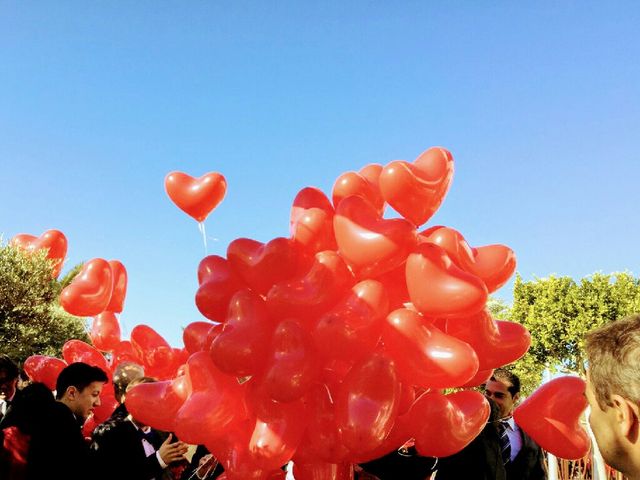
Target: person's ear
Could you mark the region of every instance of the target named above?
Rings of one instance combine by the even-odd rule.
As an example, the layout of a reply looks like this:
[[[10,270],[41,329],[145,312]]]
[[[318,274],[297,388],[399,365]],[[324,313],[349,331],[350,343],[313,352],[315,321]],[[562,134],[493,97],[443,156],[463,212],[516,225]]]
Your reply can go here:
[[[640,424],[640,411],[636,403],[619,395],[611,395],[612,408],[614,409],[615,420],[621,435],[635,442],[638,437],[638,431]]]
[[[520,397],[520,393],[519,392],[514,395],[513,395],[512,399],[513,397],[513,402],[516,403],[518,402]]]
[[[71,400],[73,400],[77,398],[79,392],[77,388],[74,386],[69,386],[65,392],[64,396],[63,394],[63,398],[65,397]]]

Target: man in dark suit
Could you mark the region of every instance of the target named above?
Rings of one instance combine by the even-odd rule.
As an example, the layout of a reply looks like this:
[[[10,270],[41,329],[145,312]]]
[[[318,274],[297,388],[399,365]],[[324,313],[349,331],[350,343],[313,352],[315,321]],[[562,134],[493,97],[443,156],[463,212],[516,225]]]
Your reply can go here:
[[[125,416],[113,416],[95,429],[92,439],[91,449],[95,454],[95,459],[99,468],[98,477],[107,480],[119,479],[126,480],[144,480],[173,478],[168,466],[173,463],[183,460],[187,449],[187,445],[179,441],[172,443],[172,435],[164,436],[159,432],[139,422],[129,414]],[[129,389],[140,383],[148,383],[156,380],[148,377],[143,377],[131,382],[127,388]]]
[[[44,402],[35,407],[31,418],[29,450],[27,456],[27,479],[40,480],[45,478],[60,479],[84,479],[93,477],[95,468],[91,461],[90,452],[81,432],[81,428],[85,420],[100,403],[100,394],[103,386],[108,380],[106,373],[99,368],[78,362],[69,365],[59,374],[56,385],[56,401]]]
[[[517,375],[504,369],[496,369],[493,375],[485,386],[485,394],[487,398],[493,400],[499,409],[498,440],[507,480],[546,480],[547,474],[544,455],[540,447],[514,422],[513,411],[520,394],[520,381]]]
[[[1,421],[14,398],[16,394],[19,371],[15,363],[5,354],[0,354],[0,421]]]

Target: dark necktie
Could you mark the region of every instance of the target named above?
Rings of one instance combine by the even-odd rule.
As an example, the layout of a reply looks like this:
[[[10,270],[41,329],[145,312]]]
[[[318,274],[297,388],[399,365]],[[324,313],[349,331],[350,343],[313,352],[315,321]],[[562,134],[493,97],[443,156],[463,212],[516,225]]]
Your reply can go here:
[[[511,451],[511,447],[509,438],[508,434],[509,424],[505,421],[500,421],[498,424],[499,441],[501,450],[501,455],[504,466],[510,462]]]

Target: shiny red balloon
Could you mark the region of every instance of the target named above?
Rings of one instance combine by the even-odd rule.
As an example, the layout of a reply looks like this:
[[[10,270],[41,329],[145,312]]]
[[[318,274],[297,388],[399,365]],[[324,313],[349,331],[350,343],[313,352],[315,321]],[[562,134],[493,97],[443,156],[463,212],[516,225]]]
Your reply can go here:
[[[390,432],[397,417],[400,403],[401,388],[394,362],[384,355],[374,354],[355,365],[346,377],[336,395],[336,415],[337,425],[341,429],[343,444],[354,454],[359,454],[376,448],[383,442]]]
[[[413,405],[408,415],[414,420],[414,430],[415,446],[419,454],[424,456],[439,457],[450,456],[466,447],[474,438],[478,436],[485,426],[490,414],[489,404],[482,394],[476,391],[466,390],[447,395],[436,393],[427,393],[421,396]]]
[[[225,320],[230,300],[233,295],[244,286],[243,283],[225,258],[215,255],[211,255],[204,258],[200,263],[198,269],[198,278],[199,286],[195,298],[196,305],[199,311],[208,319],[218,322],[222,322]]]
[[[446,333],[455,337],[467,343],[475,350],[479,360],[479,369],[484,370],[494,369],[514,362],[523,356],[527,351],[531,343],[531,335],[525,327],[515,322],[493,320],[489,311],[485,309],[477,314],[462,318],[448,319],[446,326]]]
[[[127,409],[136,420],[141,423],[163,431],[175,431],[177,412],[191,394],[192,389],[190,380],[188,376],[183,375],[171,380],[139,384],[133,387],[126,393],[125,402]]]
[[[210,343],[207,343],[209,338],[209,332],[216,325],[209,322],[191,322],[183,331],[183,340],[186,350],[191,354],[200,351],[207,351],[209,347]]]
[[[80,340],[72,339],[65,343],[62,348],[62,354],[65,361],[68,365],[75,362],[81,362],[101,368],[109,377],[111,371],[105,357],[94,347]]]
[[[308,271],[301,275],[278,283],[271,288],[267,295],[267,304],[274,317],[285,317],[289,316],[294,318],[307,319],[318,316],[332,306],[345,294],[347,290],[354,282],[353,275],[342,258],[335,251],[324,251],[316,254],[314,263]]]
[[[299,398],[310,390],[320,375],[320,364],[309,331],[301,326],[297,320],[287,319],[279,323],[273,335],[270,358],[267,360],[263,383],[271,398],[279,402],[291,402]]]
[[[123,311],[127,287],[127,273],[123,264],[117,260],[110,260],[109,264],[111,268],[113,279],[113,288],[111,298],[106,308],[107,311],[119,313]]]
[[[450,227],[437,226],[431,228],[420,234],[421,239],[438,245],[444,249],[455,264],[462,269],[482,279],[490,293],[494,292],[506,283],[516,269],[516,258],[514,253],[509,247],[502,245],[490,245],[474,248],[470,247],[460,232]]]
[[[435,244],[423,243],[407,258],[406,267],[406,280],[411,301],[418,311],[429,317],[451,317],[469,315],[479,312],[485,306],[488,296],[487,290],[481,279],[468,273],[456,266],[443,249]]]
[[[414,225],[403,219],[384,219],[379,215],[374,206],[362,197],[355,195],[343,199],[338,206],[334,220],[334,227],[336,238],[340,253],[360,278],[378,276],[402,264],[417,242],[417,235]]]
[[[236,239],[230,243],[227,249],[227,258],[233,269],[251,289],[260,294],[266,294],[274,284],[291,278],[308,267],[310,261],[305,256],[301,248],[290,239],[279,237],[265,244],[257,241],[245,238]]]
[[[19,234],[12,238],[10,245],[21,249],[28,253],[31,253],[43,249],[47,250],[46,258],[50,259],[52,263],[53,273],[53,277],[56,278],[62,269],[64,260],[67,252],[67,240],[64,234],[58,230],[47,230],[39,237],[27,234]]]
[[[373,352],[381,337],[385,318],[388,311],[388,300],[384,286],[375,280],[364,280],[353,287],[347,296],[330,311],[321,316],[315,327],[314,336],[318,349],[325,358],[334,358],[344,360],[357,360]]]
[[[456,338],[446,334],[421,317],[418,313],[408,309],[399,309],[392,312],[387,316],[383,339],[385,350],[396,362],[399,371],[403,378],[409,379],[416,385],[426,388],[447,388],[460,386],[469,381],[478,371],[478,358],[474,350],[466,343]]]
[[[514,411],[514,420],[540,447],[561,458],[573,460],[584,457],[590,449],[590,438],[580,423],[580,418],[587,406],[587,400],[585,395],[586,383],[579,377],[567,376],[554,379],[544,384],[523,401]]]
[[[478,387],[487,383],[490,379],[494,372],[494,369],[490,369],[488,370],[478,370],[477,374],[473,378],[463,385],[462,384],[462,388],[471,388]]]
[[[225,195],[227,187],[225,177],[218,173],[208,173],[198,178],[192,177],[184,173],[175,171],[168,174],[165,178],[165,189],[169,197],[179,208],[199,222],[204,221],[209,214],[223,199]]]
[[[290,231],[292,240],[311,253],[316,253],[320,251],[337,249],[333,228],[334,209],[329,200],[321,190],[313,187],[306,187],[297,194],[294,200],[290,216]]]
[[[440,147],[434,147],[425,151],[412,163],[401,161],[394,161],[384,167],[379,179],[380,190],[386,202],[404,217],[416,225],[422,225],[435,213],[441,204],[450,186],[453,177],[454,167],[453,157],[449,151]]]
[[[148,325],[140,324],[135,326],[131,332],[131,341],[132,345],[144,363],[145,367],[145,371],[149,374],[148,369],[161,369],[175,364],[175,354],[172,348],[168,343],[161,335]]]
[[[121,341],[121,331],[118,319],[114,313],[110,311],[105,311],[95,317],[94,318],[89,336],[94,346],[99,350],[107,352],[111,352],[119,346]]]
[[[68,313],[78,316],[94,316],[99,314],[104,311],[109,303],[113,289],[113,277],[110,265],[106,260],[96,258],[85,263],[82,269],[79,273],[67,287],[63,289],[60,298],[60,304]]]
[[[347,172],[338,177],[334,184],[332,194],[333,203],[336,208],[343,199],[353,195],[357,195],[362,197],[372,204],[380,215],[383,214],[385,202],[381,194],[377,180],[382,169],[382,165],[378,165],[379,169],[376,178],[374,165],[369,165],[366,170],[371,179],[371,181],[365,176],[360,173],[352,172]]]
[[[93,413],[93,417],[97,422],[99,424],[107,420],[118,406],[119,402],[115,398],[114,388],[112,382],[104,385],[100,395],[100,405],[94,408]]]
[[[221,332],[210,345],[210,354],[216,366],[226,373],[238,376],[254,375],[264,369],[270,343],[275,326],[269,315],[264,301],[260,296],[248,289],[243,289],[234,295],[230,303],[229,314]]]
[[[34,355],[27,358],[24,363],[23,367],[26,373],[33,382],[40,382],[45,384],[52,391],[56,389],[56,384],[57,378],[60,373],[67,365],[63,360],[53,357],[38,355]]]
[[[387,293],[389,300],[389,308],[392,310],[405,307],[410,301],[407,285],[406,276],[406,265],[404,262],[397,267],[379,276],[375,279],[383,284]]]
[[[116,346],[112,352],[112,356],[111,365],[114,369],[119,364],[123,362],[132,362],[141,365],[144,363],[142,359],[138,353],[134,348],[130,341],[126,340],[123,340]]]
[[[317,463],[298,463],[294,463],[293,471],[296,480],[353,480],[354,476],[353,465],[349,463],[336,464],[315,462]]]

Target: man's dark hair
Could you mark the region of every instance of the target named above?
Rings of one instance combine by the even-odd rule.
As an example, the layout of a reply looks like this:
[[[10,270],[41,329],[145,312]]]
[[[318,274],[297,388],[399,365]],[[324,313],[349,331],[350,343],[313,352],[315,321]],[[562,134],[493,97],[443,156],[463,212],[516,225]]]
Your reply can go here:
[[[19,370],[16,364],[12,361],[10,357],[5,354],[0,354],[0,371],[5,371],[7,380],[12,380],[17,378],[19,374]]]
[[[511,371],[501,368],[497,368],[494,372],[490,379],[490,380],[495,381],[499,381],[505,383],[510,384],[507,389],[513,397],[520,392],[521,386],[519,377]]]
[[[94,382],[107,382],[108,378],[106,373],[98,367],[93,366],[80,362],[75,362],[64,368],[59,375],[56,382],[56,399],[61,400],[68,387],[73,386],[80,391],[84,390],[88,386]]]

